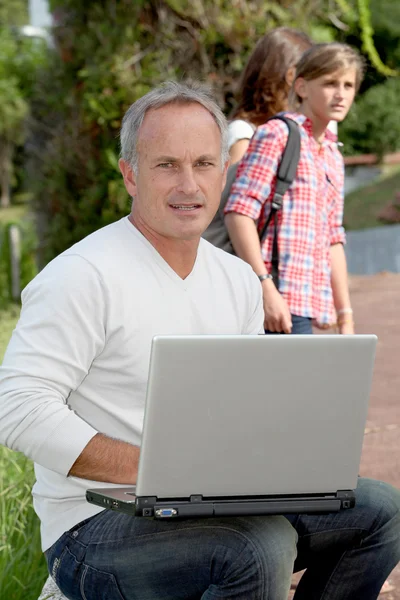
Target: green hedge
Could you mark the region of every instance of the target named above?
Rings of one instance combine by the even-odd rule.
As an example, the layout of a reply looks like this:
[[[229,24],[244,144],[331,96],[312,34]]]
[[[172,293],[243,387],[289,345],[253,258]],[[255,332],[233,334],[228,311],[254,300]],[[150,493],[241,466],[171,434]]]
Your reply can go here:
[[[41,265],[93,231],[118,219],[129,211],[130,202],[118,170],[118,136],[122,116],[132,102],[166,79],[195,79],[210,84],[227,116],[235,103],[235,92],[247,57],[263,34],[277,26],[290,26],[305,30],[316,42],[344,38],[344,33],[334,27],[325,1],[309,3],[299,0],[283,3],[272,2],[268,0],[232,2],[225,0],[120,0],[88,1],[74,0],[50,0],[50,7],[56,19],[54,52],[42,73],[38,75],[31,105],[33,129],[30,136],[31,158],[29,185],[34,194],[35,209],[43,216],[43,231]],[[380,121],[374,108],[379,99],[379,92],[376,99],[361,101],[341,129],[346,153],[365,152],[369,143],[375,152],[383,152],[388,146],[386,132],[393,139],[398,128],[391,128],[390,118],[384,134],[379,134]],[[357,10],[348,11],[348,3],[335,4],[336,15],[352,25],[350,42],[359,44],[359,15]],[[383,96],[378,110],[384,110],[386,100]]]
[[[400,77],[389,79],[384,83],[372,87],[357,100],[346,120],[339,127],[339,136],[344,145],[344,153],[349,156],[356,154],[372,153],[382,157],[384,154],[400,150],[400,106],[399,102],[400,92]]]
[[[95,229],[116,220],[129,212],[130,202],[118,170],[118,135],[122,116],[131,103],[158,84],[168,79],[196,79],[210,84],[220,104],[228,115],[234,103],[234,93],[248,55],[262,35],[277,25],[295,26],[313,34],[315,5],[300,3],[282,5],[264,0],[257,2],[228,2],[224,0],[134,0],[113,1],[50,0],[50,6],[57,18],[56,39],[56,52],[48,69],[38,81],[38,89],[32,108],[37,128],[32,138],[37,145],[36,162],[32,172],[34,176],[36,205],[47,219],[44,263]],[[320,19],[319,35],[327,34],[322,24]]]

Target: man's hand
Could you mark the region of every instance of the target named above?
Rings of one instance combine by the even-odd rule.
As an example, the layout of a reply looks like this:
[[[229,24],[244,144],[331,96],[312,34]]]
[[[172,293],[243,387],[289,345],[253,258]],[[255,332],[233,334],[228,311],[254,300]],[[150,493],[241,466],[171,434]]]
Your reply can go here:
[[[85,479],[118,484],[135,484],[137,476],[140,448],[129,443],[119,440],[111,438],[98,432],[89,442],[71,468],[68,475]]]
[[[267,279],[262,282],[263,294],[263,301],[265,317],[264,324],[264,328],[272,332],[290,334],[292,329],[292,321],[290,312],[287,304],[285,300],[279,292],[271,279]]]

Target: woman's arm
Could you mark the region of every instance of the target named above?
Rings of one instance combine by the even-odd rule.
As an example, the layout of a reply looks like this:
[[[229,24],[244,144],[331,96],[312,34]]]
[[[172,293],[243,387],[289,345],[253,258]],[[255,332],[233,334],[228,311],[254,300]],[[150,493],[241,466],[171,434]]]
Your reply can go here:
[[[231,189],[231,193],[225,208],[225,221],[234,249],[238,256],[250,264],[257,275],[267,274],[267,270],[262,256],[259,236],[256,225],[262,211],[267,209],[270,196],[281,157],[287,141],[288,133],[286,125],[280,121],[273,121],[257,129],[238,168],[237,175]],[[266,329],[273,331],[283,331],[290,333],[292,324],[290,312],[286,302],[270,279],[265,279],[262,283]]]
[[[330,246],[331,268],[331,283],[334,303],[338,318],[339,333],[344,334],[354,334],[354,325],[348,283],[348,276],[346,258],[343,245],[342,243],[337,243]]]
[[[334,305],[337,313],[337,317],[339,332],[345,334],[354,334],[354,325],[348,283],[348,277],[346,257],[344,252],[345,234],[343,226],[344,198],[344,165],[343,158],[340,152],[336,149],[335,153],[336,159],[336,167],[329,180],[333,190],[331,209],[329,214],[330,236],[331,282]]]
[[[250,141],[249,139],[240,139],[231,146],[229,151],[230,155],[230,164],[234,164],[240,161],[248,148]]]
[[[231,212],[225,216],[225,221],[231,241],[237,255],[249,264],[257,275],[261,275],[266,273],[266,268],[262,257],[259,237],[256,225],[253,219],[239,213]],[[291,316],[287,303],[276,288],[271,279],[262,280],[263,302],[265,318],[264,325],[269,331],[290,333],[292,326]]]

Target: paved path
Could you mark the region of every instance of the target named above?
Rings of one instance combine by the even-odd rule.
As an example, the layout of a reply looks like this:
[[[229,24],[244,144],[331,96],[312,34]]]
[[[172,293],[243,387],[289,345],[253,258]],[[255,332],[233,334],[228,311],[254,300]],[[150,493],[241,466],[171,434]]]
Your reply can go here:
[[[350,286],[355,317],[357,333],[374,333],[379,337],[370,404],[361,464],[361,475],[386,481],[400,488],[400,404],[399,400],[400,380],[400,275],[384,273],[367,277],[352,277]],[[400,564],[390,576],[390,582],[394,585],[395,590],[380,595],[380,600],[400,600]]]
[[[378,344],[371,398],[362,458],[361,474],[384,480],[400,488],[400,404],[399,400],[400,378],[400,275],[383,273],[372,277],[354,277],[351,282],[352,298],[359,333],[376,333],[378,337]],[[382,595],[382,600],[400,600],[400,565],[389,578],[396,589],[392,592]]]

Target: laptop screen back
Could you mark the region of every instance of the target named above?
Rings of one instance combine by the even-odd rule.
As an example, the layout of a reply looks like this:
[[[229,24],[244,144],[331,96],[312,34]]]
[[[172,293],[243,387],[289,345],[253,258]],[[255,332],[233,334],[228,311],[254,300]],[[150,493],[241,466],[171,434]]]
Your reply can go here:
[[[208,496],[231,496],[326,493],[356,487],[373,370],[376,339],[374,335],[356,336],[323,335],[309,336],[160,336],[153,339],[137,491],[137,496],[156,496],[160,498],[186,498],[193,494]]]

